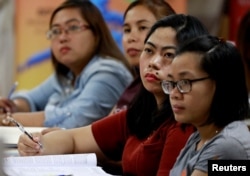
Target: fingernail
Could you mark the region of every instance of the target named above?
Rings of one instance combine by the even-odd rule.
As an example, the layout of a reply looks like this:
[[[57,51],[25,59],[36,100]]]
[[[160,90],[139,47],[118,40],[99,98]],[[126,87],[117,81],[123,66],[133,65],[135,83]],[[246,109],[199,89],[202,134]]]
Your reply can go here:
[[[41,146],[40,148],[40,145],[36,145],[35,149],[36,148],[38,150],[40,150]]]

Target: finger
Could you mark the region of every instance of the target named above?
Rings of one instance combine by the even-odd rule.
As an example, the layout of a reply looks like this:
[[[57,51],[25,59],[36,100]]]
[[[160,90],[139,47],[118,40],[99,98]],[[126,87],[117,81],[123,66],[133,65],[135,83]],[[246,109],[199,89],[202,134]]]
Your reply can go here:
[[[20,150],[18,150],[19,155],[22,156],[31,156],[40,155],[40,152],[35,152],[37,153],[33,152],[27,152]]]
[[[17,106],[14,102],[14,101],[8,99],[7,104],[8,102],[8,107],[10,107],[10,110],[12,113],[17,111]]]
[[[0,99],[0,107],[3,109],[1,111],[5,112],[3,113],[9,112],[13,112],[13,111],[16,107],[16,106],[13,101],[5,98],[1,98],[3,99]]]
[[[18,141],[18,145],[19,143],[22,147],[21,143],[22,144],[26,147],[29,148],[27,147],[31,148],[34,148],[35,149],[37,145],[37,143],[24,134],[23,134],[21,135],[20,136]]]
[[[25,142],[19,141],[17,145],[18,149],[20,149],[28,152],[35,151],[39,150],[39,148],[37,148],[37,143],[36,143],[32,141],[32,144]]]
[[[17,145],[18,149],[19,155],[24,156],[36,155],[40,153],[40,151],[38,149],[32,148],[31,147],[26,145],[22,143],[18,143],[18,147]]]
[[[5,104],[11,106],[16,106],[15,102],[11,99],[5,98],[1,98],[0,101],[0,105],[3,104]]]
[[[17,111],[17,106],[16,105],[12,100],[8,99],[6,101],[6,106],[5,110],[8,112],[11,112],[12,113]]]

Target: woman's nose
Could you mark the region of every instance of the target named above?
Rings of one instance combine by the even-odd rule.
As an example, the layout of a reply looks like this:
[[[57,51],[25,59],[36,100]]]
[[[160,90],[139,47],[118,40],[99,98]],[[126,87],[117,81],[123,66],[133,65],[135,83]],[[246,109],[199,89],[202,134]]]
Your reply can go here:
[[[154,67],[152,68],[159,69],[160,67],[161,61],[161,57],[159,55],[155,55],[154,58],[153,56],[149,63],[149,67]]]
[[[136,31],[132,30],[131,31],[128,35],[128,42],[137,42],[138,40],[138,33],[137,35]]]
[[[170,98],[173,99],[180,99],[182,95],[182,92],[181,94],[177,86],[174,86],[172,90],[170,92]]]
[[[61,31],[63,32],[58,36],[58,38],[61,43],[64,42],[68,41],[69,39],[69,35],[67,31],[65,30]]]

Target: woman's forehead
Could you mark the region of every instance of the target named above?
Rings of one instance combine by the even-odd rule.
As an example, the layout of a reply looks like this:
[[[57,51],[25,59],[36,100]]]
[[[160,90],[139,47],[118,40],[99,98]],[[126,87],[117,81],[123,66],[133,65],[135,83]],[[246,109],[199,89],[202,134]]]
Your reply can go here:
[[[173,28],[169,27],[164,28],[162,27],[161,27],[157,29],[151,34],[152,35],[148,38],[147,42],[148,41],[152,43],[156,43],[162,45],[162,46],[169,45],[169,44],[172,45],[176,46],[177,43],[176,38],[176,32]]]
[[[81,21],[85,21],[83,17],[81,15],[79,10],[75,8],[65,8],[67,9],[63,9],[57,12],[54,17],[52,21],[52,24],[64,24],[73,19],[76,20]]]
[[[172,64],[171,65],[171,70],[172,70],[177,73],[183,72],[183,73],[188,71],[189,72],[200,72],[201,70],[201,65],[200,67],[201,60],[201,56],[199,54],[192,52],[186,52],[176,56],[173,60]]]

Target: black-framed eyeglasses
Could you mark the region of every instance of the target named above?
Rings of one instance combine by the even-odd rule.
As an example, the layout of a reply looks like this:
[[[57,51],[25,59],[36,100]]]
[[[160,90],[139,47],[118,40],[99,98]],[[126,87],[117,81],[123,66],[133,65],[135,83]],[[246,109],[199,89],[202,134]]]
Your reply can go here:
[[[59,27],[57,26],[53,27],[46,33],[47,39],[51,40],[54,39],[58,38],[64,31],[67,34],[72,34],[77,33],[84,30],[89,29],[89,26],[85,24],[77,23],[73,23],[71,24],[70,24],[65,27]]]
[[[189,80],[191,79],[184,79],[176,82],[172,81],[167,81],[165,80],[161,82],[161,85],[163,90],[165,94],[170,94],[172,90],[176,87],[177,87],[180,93],[187,93],[191,91],[192,89],[192,83],[208,79],[210,79],[209,75],[208,77],[205,77],[197,79]]]

